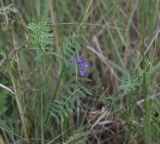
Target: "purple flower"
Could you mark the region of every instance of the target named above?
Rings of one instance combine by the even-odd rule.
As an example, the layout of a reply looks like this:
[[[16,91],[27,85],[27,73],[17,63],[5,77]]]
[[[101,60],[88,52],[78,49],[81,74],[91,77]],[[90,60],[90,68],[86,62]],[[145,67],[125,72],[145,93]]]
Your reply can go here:
[[[85,76],[86,72],[84,68],[87,68],[89,66],[87,61],[84,60],[81,56],[77,56],[77,60],[78,64],[80,67],[79,73],[81,76]],[[73,63],[75,59],[74,55],[73,57],[72,55],[69,60],[69,63]]]
[[[78,63],[80,63],[84,61],[82,57],[81,56],[77,56]]]
[[[79,64],[83,67],[85,68],[88,67],[88,62],[83,59],[81,58],[83,57],[78,56],[77,58],[78,64]]]
[[[79,72],[81,76],[85,76],[86,72],[85,70],[81,69],[80,68]]]

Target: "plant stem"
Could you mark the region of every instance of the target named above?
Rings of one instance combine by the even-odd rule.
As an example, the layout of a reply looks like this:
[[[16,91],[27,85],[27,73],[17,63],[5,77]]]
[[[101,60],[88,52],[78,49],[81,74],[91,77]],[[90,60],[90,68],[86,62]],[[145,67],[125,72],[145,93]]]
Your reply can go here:
[[[146,143],[148,144],[152,144],[151,126],[151,122],[150,115],[151,112],[150,107],[150,101],[148,97],[148,92],[147,75],[147,71],[145,59],[145,53],[144,55],[145,49],[145,22],[145,0],[142,0],[141,5],[142,14],[141,19],[141,44],[142,42],[141,49],[142,47],[141,53],[143,57],[142,64],[142,68],[144,71],[143,75],[142,88],[142,95],[146,96],[145,97],[144,101],[145,115],[145,131]]]
[[[64,64],[63,58],[60,62],[60,70],[58,78],[53,89],[52,96],[50,98],[46,113],[45,117],[44,118],[44,122],[46,122],[48,118],[50,108],[53,101],[54,100],[56,99],[57,93],[60,86],[60,84],[62,80],[64,72],[65,66],[65,62]],[[54,0],[51,0],[50,11],[52,22],[53,25],[55,25],[55,29],[54,32],[56,40],[55,39],[56,43],[55,46],[57,51],[62,54],[62,57],[65,57],[63,47],[63,45],[60,38],[60,34],[57,29],[58,29],[56,25],[56,18],[54,12]]]
[[[6,59],[6,68],[10,77],[12,83],[14,94],[15,92],[15,98],[17,106],[19,113],[20,118],[21,120],[22,128],[24,133],[24,137],[27,144],[29,143],[28,131],[27,128],[28,124],[27,123],[27,119],[25,117],[24,111],[20,101],[20,98],[17,91],[16,86],[15,78],[14,78],[10,62],[8,52],[7,54],[6,42],[5,38],[6,38],[5,34],[2,29],[2,26],[0,26],[0,31],[2,34],[3,48],[5,53]]]
[[[50,97],[49,104],[48,105],[46,114],[44,120],[46,122],[48,118],[49,110],[53,101],[54,99],[55,101],[55,99],[57,95],[57,94],[60,84],[61,81],[64,73],[65,65],[63,61],[62,64],[60,66],[60,72],[57,80],[54,88],[52,96]]]

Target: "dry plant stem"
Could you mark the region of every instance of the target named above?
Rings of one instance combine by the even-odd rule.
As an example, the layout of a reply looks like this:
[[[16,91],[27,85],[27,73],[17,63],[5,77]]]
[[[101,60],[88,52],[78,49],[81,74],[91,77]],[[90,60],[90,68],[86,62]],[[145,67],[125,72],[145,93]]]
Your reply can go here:
[[[53,26],[57,27],[56,26],[56,19],[54,9],[54,0],[50,0],[50,11],[51,19]],[[59,49],[60,45],[59,39],[59,35],[57,30],[56,27],[53,31],[55,35],[55,46],[57,50]]]
[[[1,136],[0,138],[0,144],[5,144],[5,142],[3,140]]]
[[[21,121],[22,127],[24,134],[24,136],[26,144],[29,144],[29,140],[27,127],[27,123],[24,113],[23,108],[20,101],[20,96],[19,98],[18,92],[16,88],[16,83],[13,75],[11,66],[9,58],[6,47],[6,43],[5,39],[6,37],[4,32],[3,31],[1,26],[0,25],[0,30],[2,34],[3,48],[5,53],[6,59],[6,67],[10,77],[12,83],[13,89],[15,96],[15,98],[19,114]]]
[[[127,9],[130,10],[132,5],[132,0],[127,0]]]
[[[57,81],[56,81],[53,89],[52,96],[50,98],[49,103],[48,105],[46,114],[44,118],[44,122],[46,122],[48,119],[49,114],[49,110],[54,99],[55,101],[57,94],[57,93],[63,78],[64,71],[65,67],[65,64],[63,60],[61,60],[60,65],[60,70],[59,75]],[[60,39],[59,41],[60,36],[59,35],[56,26],[55,28],[54,32],[55,30],[56,40],[56,47],[58,50],[62,55],[63,57],[64,55],[62,44],[60,47]],[[53,9],[54,4],[54,0],[52,0],[50,1],[50,5],[53,5],[51,6],[50,7],[50,14],[51,12],[52,23],[55,23],[55,17]]]
[[[16,59],[18,71],[19,77],[21,82],[22,79],[21,70],[20,62],[18,56],[18,54],[14,38],[13,29],[10,23],[10,31],[12,39],[12,46],[14,49],[16,55]],[[29,138],[28,135],[28,130],[29,132],[28,127],[29,129],[28,124],[29,124],[28,121],[27,117],[25,117],[25,112],[24,107],[23,110],[21,110],[22,115],[22,118],[21,118],[23,121],[22,120],[23,124],[22,122],[24,129],[25,127],[24,131],[25,129],[24,135],[25,133],[25,138],[28,139]],[[19,105],[20,109],[22,109],[22,108],[21,104],[19,99],[18,100],[18,103],[20,103]],[[20,92],[17,92],[17,98],[20,98],[18,97],[20,96]]]
[[[9,26],[10,26],[10,30],[12,41],[12,47],[15,53],[17,66],[19,77],[19,78],[21,82],[23,78],[22,77],[21,71],[22,72],[19,56],[18,58],[18,48],[16,48],[16,43],[14,37],[14,33],[13,35],[14,31],[13,33],[12,23],[10,23]]]
[[[55,3],[54,0],[50,0],[50,13],[51,17],[52,25],[55,26],[55,30],[54,28],[53,30],[55,37],[55,47],[57,51],[59,50],[61,54],[61,51],[64,51],[62,50],[60,50],[60,38],[59,40],[60,35],[57,30],[57,26],[56,22],[57,24],[56,20],[56,16],[54,8]],[[60,86],[61,84],[61,89],[64,89],[64,78],[62,78],[61,82]]]
[[[130,33],[126,32],[126,43],[125,47],[124,60],[125,66],[127,66],[128,62],[128,53],[129,49],[128,51],[129,45],[129,34]]]
[[[56,20],[56,16],[54,8],[55,4],[55,1],[54,0],[50,0],[50,13],[51,17],[52,25],[55,26],[55,30],[54,28],[53,30],[55,37],[55,47],[57,51],[58,51],[63,55],[64,55],[63,52],[64,54],[62,46],[60,46],[60,35],[57,29]],[[64,88],[64,80],[63,77],[60,84],[62,89]],[[60,62],[63,64],[63,61]]]
[[[95,136],[96,139],[98,144],[100,144],[100,141],[96,133],[95,132],[94,128],[92,131],[94,136]],[[92,125],[89,119],[87,117],[87,121],[90,127],[92,127]]]

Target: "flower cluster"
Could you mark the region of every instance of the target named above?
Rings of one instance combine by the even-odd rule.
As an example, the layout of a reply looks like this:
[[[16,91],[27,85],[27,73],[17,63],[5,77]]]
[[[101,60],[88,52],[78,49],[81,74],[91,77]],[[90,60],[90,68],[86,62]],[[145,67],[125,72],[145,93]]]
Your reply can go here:
[[[81,76],[85,76],[86,74],[86,70],[84,69],[88,67],[88,62],[84,60],[81,56],[77,56],[76,58],[79,66],[79,73]],[[72,55],[69,60],[70,63],[73,63],[75,59],[74,55],[73,57]]]

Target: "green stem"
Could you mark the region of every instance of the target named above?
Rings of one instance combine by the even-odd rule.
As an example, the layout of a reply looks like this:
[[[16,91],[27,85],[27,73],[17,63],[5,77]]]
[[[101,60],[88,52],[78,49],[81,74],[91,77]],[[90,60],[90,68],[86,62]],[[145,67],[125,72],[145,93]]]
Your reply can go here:
[[[63,62],[60,68],[60,73],[56,82],[53,92],[52,96],[50,98],[49,103],[47,108],[47,112],[44,121],[45,119],[45,123],[48,118],[48,113],[50,108],[53,101],[54,100],[56,99],[57,93],[62,79],[64,72],[65,66],[64,62]]]
[[[43,94],[41,89],[41,95],[40,100],[41,104],[40,109],[41,115],[40,113],[41,117],[41,144],[44,144],[44,123],[43,119],[44,121],[43,117],[44,119],[43,114]]]
[[[145,49],[145,44],[144,46],[145,40],[145,4],[146,6],[145,0],[142,0],[141,4],[142,8],[141,6],[142,13],[141,20],[141,38],[142,46],[141,44],[142,48],[141,53],[143,57],[142,64],[142,68],[144,71],[143,75],[142,90],[142,95],[146,96],[145,97],[144,101],[145,115],[145,131],[146,143],[148,144],[152,144],[152,140],[151,125],[150,112],[151,114],[150,105],[150,101],[148,97],[148,86],[147,82],[148,84],[147,77],[147,71],[145,59],[145,53],[144,55]]]

